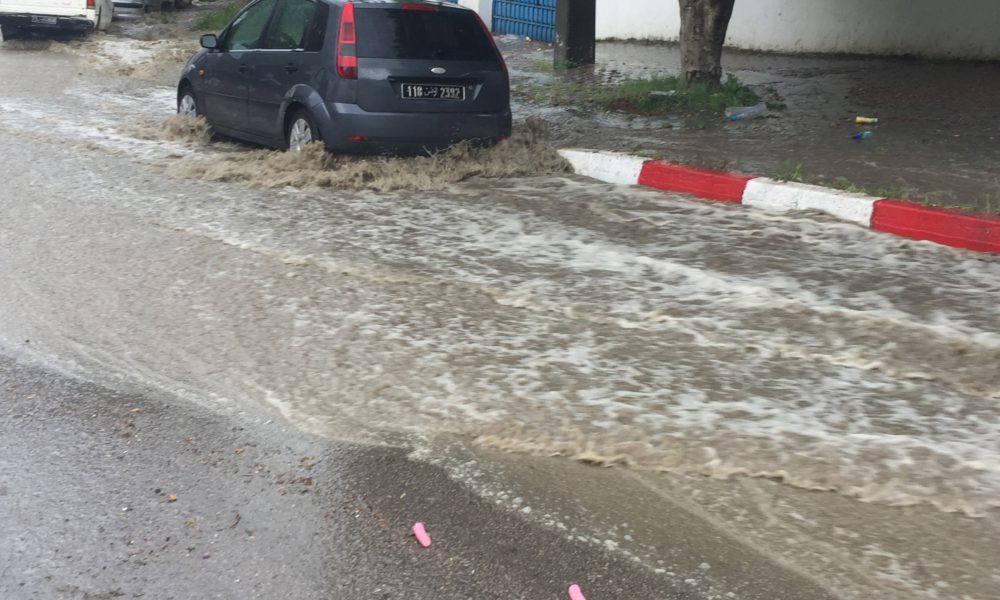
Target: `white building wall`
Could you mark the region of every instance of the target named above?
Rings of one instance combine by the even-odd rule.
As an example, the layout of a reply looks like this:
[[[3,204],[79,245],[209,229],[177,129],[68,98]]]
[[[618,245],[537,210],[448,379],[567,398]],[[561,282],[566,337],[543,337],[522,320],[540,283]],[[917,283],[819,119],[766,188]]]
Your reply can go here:
[[[913,55],[940,58],[1000,59],[1000,0],[736,0],[735,11],[730,26],[727,44],[734,47],[768,51]],[[599,38],[676,40],[679,29],[679,8],[677,0],[597,0],[597,32]],[[491,24],[492,0],[459,0],[460,4],[474,8]]]
[[[458,0],[458,4],[471,8],[477,11],[485,22],[488,27],[492,30],[492,22],[493,0]]]
[[[597,35],[599,39],[632,39],[677,40],[680,25],[678,0],[597,0]]]
[[[729,42],[736,46],[750,49],[816,52],[844,52],[872,54],[910,54],[929,57],[958,58],[1000,58],[1000,3],[996,0],[745,0],[738,0]],[[779,15],[779,19],[767,20],[767,10]]]

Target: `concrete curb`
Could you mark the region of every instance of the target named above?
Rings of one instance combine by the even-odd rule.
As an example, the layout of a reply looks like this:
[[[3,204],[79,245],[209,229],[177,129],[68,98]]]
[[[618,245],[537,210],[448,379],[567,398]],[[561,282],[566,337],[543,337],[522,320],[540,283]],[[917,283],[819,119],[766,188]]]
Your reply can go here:
[[[1000,254],[1000,217],[968,214],[949,209],[930,207],[904,200],[884,199],[816,186],[674,164],[620,153],[566,148],[559,153],[570,162],[577,174],[619,185],[637,185],[673,192],[686,193],[704,199],[741,204],[769,211],[819,210],[872,229],[912,239],[931,241],[939,244],[981,252]]]

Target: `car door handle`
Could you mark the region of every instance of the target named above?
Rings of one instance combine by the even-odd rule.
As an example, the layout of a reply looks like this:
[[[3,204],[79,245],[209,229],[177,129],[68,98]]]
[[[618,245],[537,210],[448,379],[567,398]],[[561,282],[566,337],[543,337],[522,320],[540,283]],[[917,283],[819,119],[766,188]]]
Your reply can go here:
[[[245,64],[241,64],[238,68],[238,72],[242,74],[247,72],[251,69]]]
[[[297,65],[293,63],[288,63],[284,68],[285,72],[290,74],[298,71],[298,67]]]

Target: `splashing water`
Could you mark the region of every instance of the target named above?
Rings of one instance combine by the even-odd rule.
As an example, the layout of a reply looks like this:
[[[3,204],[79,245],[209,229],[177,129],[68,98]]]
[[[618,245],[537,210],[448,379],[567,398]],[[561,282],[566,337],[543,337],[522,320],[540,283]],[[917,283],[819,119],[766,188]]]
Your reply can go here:
[[[361,157],[331,154],[320,144],[314,144],[297,153],[263,150],[214,154],[208,157],[198,156],[171,166],[170,173],[177,176],[220,182],[238,183],[268,188],[325,188],[380,191],[409,190],[434,190],[475,177],[521,177],[564,173],[569,171],[569,166],[554,149],[544,144],[545,131],[540,121],[531,121],[516,127],[511,137],[490,148],[477,148],[467,143],[461,143],[444,152],[419,157]],[[204,120],[175,116],[164,122],[157,133],[167,139],[206,145],[210,133]]]

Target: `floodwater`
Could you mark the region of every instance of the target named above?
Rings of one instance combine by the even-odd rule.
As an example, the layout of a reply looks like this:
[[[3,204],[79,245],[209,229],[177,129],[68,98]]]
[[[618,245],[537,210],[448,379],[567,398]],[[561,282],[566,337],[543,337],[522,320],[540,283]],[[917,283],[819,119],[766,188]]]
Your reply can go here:
[[[545,143],[545,127],[538,119],[518,124],[506,141],[494,147],[478,148],[464,144],[455,146],[443,153],[409,158],[361,158],[331,155],[318,143],[296,154],[263,150],[230,153],[221,161],[204,161],[200,157],[171,165],[170,174],[212,181],[237,182],[273,188],[297,187],[347,189],[380,191],[437,189],[475,177],[515,177],[571,172],[569,164],[550,146]],[[206,143],[210,135],[204,120],[173,116],[163,123],[137,133],[148,139],[179,139]]]
[[[173,90],[84,63],[70,52],[1,50],[0,107],[0,154],[6,179],[0,197],[0,345],[32,352],[90,376],[137,379],[208,403],[270,411],[309,431],[344,439],[411,445],[416,459],[434,461],[487,497],[564,531],[572,539],[625,553],[666,578],[688,581],[706,597],[775,598],[765,581],[741,589],[737,546],[744,544],[843,598],[995,598],[1000,587],[1000,367],[1000,259],[881,235],[820,215],[759,213],[648,191],[599,184],[568,175],[536,125],[522,123],[512,143],[493,150],[398,162],[284,155],[230,143],[207,143],[199,124],[171,119]],[[713,525],[720,541],[702,541],[671,521],[682,509]],[[678,553],[678,539],[706,549]],[[582,469],[568,460],[618,469]]]
[[[865,57],[797,56],[726,51],[722,66],[768,99],[776,92],[787,108],[772,111],[769,118],[737,123],[702,119],[627,119],[612,115],[598,115],[581,108],[554,109],[524,103],[521,114],[539,114],[549,121],[558,144],[636,152],[653,152],[671,160],[765,176],[802,177],[825,184],[865,186],[873,195],[905,195],[939,204],[1000,212],[1000,110],[995,99],[1000,97],[1000,63],[970,63]],[[503,37],[502,46],[512,66],[513,80],[522,85],[542,85],[556,77],[584,78],[599,84],[626,76],[635,78],[677,74],[680,53],[675,45],[599,42],[595,67],[564,75],[551,74],[551,50],[544,45]],[[852,123],[858,115],[880,117],[880,125],[869,128]],[[868,128],[874,132],[873,139],[858,143],[851,136]]]

